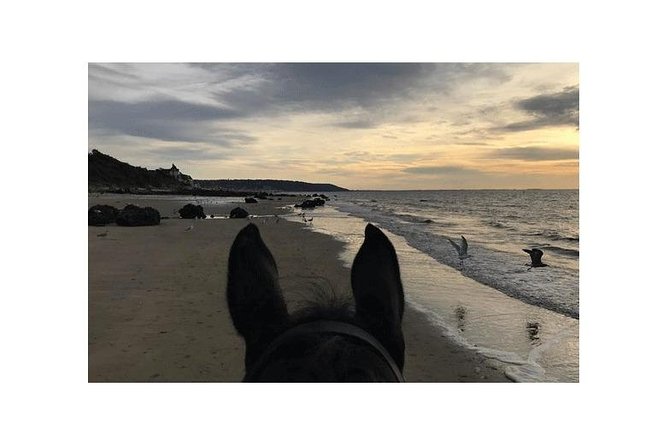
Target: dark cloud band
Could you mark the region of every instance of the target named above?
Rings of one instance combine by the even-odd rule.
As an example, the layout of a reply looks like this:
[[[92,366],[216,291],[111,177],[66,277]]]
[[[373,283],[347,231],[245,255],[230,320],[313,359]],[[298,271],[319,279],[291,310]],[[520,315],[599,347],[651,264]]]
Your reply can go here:
[[[570,160],[578,159],[579,154],[577,149],[546,148],[542,147],[514,147],[512,148],[507,148],[492,150],[486,153],[485,158],[492,159],[508,159],[526,161],[547,161]]]
[[[536,95],[516,102],[515,107],[531,116],[532,118],[524,121],[516,122],[506,125],[497,130],[513,131],[511,132],[525,131],[548,127],[559,126],[572,126],[577,128],[579,125],[579,86],[572,86],[566,88],[561,91],[556,93]]]

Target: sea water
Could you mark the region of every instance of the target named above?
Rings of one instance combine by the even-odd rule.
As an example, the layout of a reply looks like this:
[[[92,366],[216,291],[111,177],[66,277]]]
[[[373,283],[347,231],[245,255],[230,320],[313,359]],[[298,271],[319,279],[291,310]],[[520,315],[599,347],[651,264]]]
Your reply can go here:
[[[502,191],[395,191],[339,192],[324,207],[306,211],[313,220],[304,228],[328,234],[347,243],[341,258],[349,267],[364,238],[364,227],[368,221],[381,227],[393,243],[398,255],[407,303],[424,314],[452,340],[503,364],[507,375],[515,381],[547,381],[578,382],[579,274],[578,190],[507,190]],[[543,261],[550,266],[543,268],[529,268],[530,257],[521,249],[535,247],[544,251]],[[461,243],[461,235],[468,240],[470,258],[461,261],[448,239]],[[301,221],[297,210],[290,219]]]

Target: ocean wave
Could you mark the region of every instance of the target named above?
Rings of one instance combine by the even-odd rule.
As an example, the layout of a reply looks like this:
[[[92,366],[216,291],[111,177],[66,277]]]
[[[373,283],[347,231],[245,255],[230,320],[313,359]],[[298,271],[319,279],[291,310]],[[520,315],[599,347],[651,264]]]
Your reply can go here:
[[[573,257],[579,257],[580,253],[579,250],[575,249],[565,248],[557,246],[546,246],[542,247],[544,250],[548,250],[562,255]]]
[[[413,223],[434,223],[434,220],[430,218],[426,218],[425,216],[418,216],[413,214],[399,213],[391,213],[394,215],[402,219],[403,220]]]
[[[526,235],[532,236],[543,237],[552,240],[574,241],[579,242],[579,236],[574,237],[561,234],[558,231],[550,229],[545,229],[538,232],[529,233]]]
[[[494,220],[486,222],[489,226],[502,229],[514,230],[516,229],[511,226],[507,225],[501,222]]]

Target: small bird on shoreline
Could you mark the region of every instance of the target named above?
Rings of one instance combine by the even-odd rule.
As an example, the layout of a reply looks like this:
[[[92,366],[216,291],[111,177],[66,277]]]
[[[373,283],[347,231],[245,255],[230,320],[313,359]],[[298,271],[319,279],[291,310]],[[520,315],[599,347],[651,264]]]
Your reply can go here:
[[[105,232],[97,234],[97,237],[106,237],[108,235],[109,231],[107,230],[105,230]]]
[[[462,245],[459,245],[451,239],[449,237],[448,240],[458,253],[458,258],[461,260],[461,266],[464,260],[465,259],[469,258],[472,256],[468,254],[468,245],[467,241],[464,236],[461,236],[462,241]]]
[[[192,225],[188,226],[185,230],[185,232],[188,231],[190,231],[194,229],[194,225]]]
[[[535,248],[530,249],[523,249],[523,251],[529,254],[531,258],[531,265],[525,264],[531,267],[528,270],[532,268],[539,267],[544,267],[549,266],[541,261],[542,256],[544,254],[542,250]]]

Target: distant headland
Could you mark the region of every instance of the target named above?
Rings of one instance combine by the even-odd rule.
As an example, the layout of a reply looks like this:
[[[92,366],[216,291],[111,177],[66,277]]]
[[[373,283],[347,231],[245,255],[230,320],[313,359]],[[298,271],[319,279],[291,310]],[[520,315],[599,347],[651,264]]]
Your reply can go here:
[[[184,195],[227,196],[242,196],[257,192],[327,192],[346,191],[347,189],[328,183],[310,183],[298,181],[266,179],[237,179],[195,180],[190,176],[183,173],[173,164],[170,169],[162,169],[150,170],[146,168],[134,166],[116,159],[93,148],[88,155],[88,192],[104,192],[155,195],[169,194]]]

